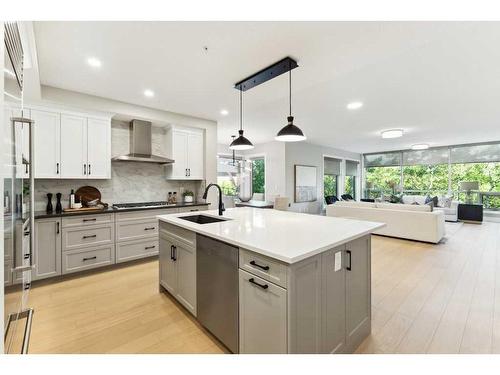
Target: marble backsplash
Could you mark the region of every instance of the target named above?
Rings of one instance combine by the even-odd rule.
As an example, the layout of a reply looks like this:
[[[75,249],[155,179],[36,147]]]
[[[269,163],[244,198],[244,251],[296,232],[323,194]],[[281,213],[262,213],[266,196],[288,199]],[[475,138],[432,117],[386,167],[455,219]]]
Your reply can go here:
[[[46,194],[50,192],[54,194],[53,203],[55,207],[55,193],[62,192],[62,201],[63,207],[68,207],[69,195],[72,188],[76,191],[79,187],[88,185],[96,187],[101,193],[103,202],[110,204],[117,203],[153,201],[167,200],[168,192],[177,191],[178,199],[182,199],[182,191],[189,190],[195,192],[195,197],[200,198],[203,193],[204,181],[169,181],[165,179],[165,165],[149,163],[127,162],[113,162],[111,166],[113,178],[104,180],[96,179],[35,179],[35,211],[45,211],[47,201]],[[129,147],[129,128],[128,123],[119,121],[112,121],[112,156],[128,153]],[[162,156],[166,156],[166,149],[165,130],[159,127],[153,127],[152,143],[153,153]]]

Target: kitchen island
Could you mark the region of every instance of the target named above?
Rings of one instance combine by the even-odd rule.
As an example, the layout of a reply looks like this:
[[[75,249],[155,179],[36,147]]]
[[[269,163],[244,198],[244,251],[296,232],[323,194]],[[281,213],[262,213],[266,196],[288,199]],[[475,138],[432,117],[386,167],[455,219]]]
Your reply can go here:
[[[370,234],[385,225],[381,223],[251,208],[236,208],[227,210],[221,218],[216,211],[205,211],[203,215],[183,214],[160,215],[160,286],[174,297],[210,331],[234,353],[352,353],[371,332],[371,249]]]

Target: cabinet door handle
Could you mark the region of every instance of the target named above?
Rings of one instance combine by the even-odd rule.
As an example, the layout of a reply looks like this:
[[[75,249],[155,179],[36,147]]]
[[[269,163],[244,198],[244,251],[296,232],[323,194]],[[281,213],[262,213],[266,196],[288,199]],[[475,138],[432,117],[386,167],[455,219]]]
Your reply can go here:
[[[88,164],[88,175],[91,175],[91,164]]]
[[[351,271],[351,260],[352,254],[350,250],[346,250],[346,254],[348,255],[348,262],[346,266],[346,270]]]
[[[59,234],[60,232],[60,223],[58,222],[56,222],[56,234]]]
[[[148,246],[144,248],[146,249],[144,250],[153,249],[155,248],[155,246]]]
[[[190,168],[188,168],[188,176],[190,176]]]
[[[256,282],[254,279],[255,278],[250,278],[248,281],[253,284],[263,289],[268,289],[268,284],[263,284],[265,285]]]
[[[174,246],[172,244],[170,249],[171,251],[170,255],[170,259],[173,260],[174,259],[173,256],[173,250]]]
[[[174,244],[173,249],[173,261],[176,261],[177,259],[177,248]]]
[[[92,257],[84,258],[83,257],[82,261],[85,261],[97,259],[97,257],[95,256]]]
[[[92,219],[82,219],[83,223],[84,222],[96,221],[98,219],[94,218],[90,218]]]
[[[252,260],[250,263],[251,265],[262,269],[263,270],[267,271],[271,268],[268,266],[263,266],[256,263],[256,262]]]
[[[25,164],[25,173],[28,174],[28,164]]]
[[[84,239],[92,238],[96,238],[97,237],[95,233],[94,235],[88,235],[81,237]]]
[[[85,176],[86,174],[86,164],[84,164],[83,167],[83,172]]]
[[[143,229],[146,231],[151,230],[155,230],[155,227],[147,227]]]
[[[60,173],[59,168],[59,163],[56,163],[56,174],[59,174]]]
[[[186,167],[185,172],[185,176],[187,177],[188,176],[188,172],[186,171],[188,171]]]

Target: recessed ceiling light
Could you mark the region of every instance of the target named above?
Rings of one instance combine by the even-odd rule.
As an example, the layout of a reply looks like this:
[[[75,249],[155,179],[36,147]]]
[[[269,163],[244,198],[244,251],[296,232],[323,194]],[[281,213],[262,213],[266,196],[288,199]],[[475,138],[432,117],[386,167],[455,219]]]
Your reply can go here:
[[[15,73],[10,70],[6,68],[4,68],[4,73],[5,73],[9,76],[13,78],[17,77],[13,74]]]
[[[151,90],[150,89],[146,89],[144,92],[144,95],[147,97],[154,97],[155,93]]]
[[[228,110],[224,109],[223,108],[220,112],[221,115],[226,116],[229,114]]]
[[[101,67],[102,64],[100,60],[94,57],[91,57],[87,59],[87,63],[91,66],[97,68],[97,67]]]
[[[347,104],[347,109],[351,110],[355,110],[361,108],[363,105],[363,103],[358,101],[356,101]]]
[[[391,130],[382,131],[381,136],[386,139],[391,138],[395,138],[402,137],[403,133],[403,130],[401,129],[389,129]]]
[[[427,144],[414,144],[416,145],[412,145],[411,148],[413,150],[425,150],[429,148],[429,145]]]

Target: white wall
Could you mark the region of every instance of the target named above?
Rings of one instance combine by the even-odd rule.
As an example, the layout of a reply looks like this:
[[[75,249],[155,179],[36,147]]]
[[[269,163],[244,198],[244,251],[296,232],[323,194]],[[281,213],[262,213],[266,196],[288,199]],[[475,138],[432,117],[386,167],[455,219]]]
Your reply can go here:
[[[315,145],[303,142],[297,142],[295,143],[286,143],[285,160],[285,176],[286,196],[290,198],[292,211],[317,214],[321,212],[323,203],[323,164],[324,156],[328,156],[342,158],[346,158],[361,161],[361,154],[351,152],[338,149]],[[294,203],[294,167],[296,164],[300,165],[317,166],[317,201],[313,202]]]
[[[3,212],[0,216],[0,324],[2,335],[2,340],[0,340],[0,353],[4,354],[4,342],[3,338],[4,320],[4,237],[4,231]],[[1,31],[0,42],[0,70],[2,73],[2,78],[0,81],[0,108],[2,108],[2,114],[0,117],[0,142],[4,145],[4,126],[7,125],[3,123],[4,119],[3,113],[4,99],[4,81],[3,77],[4,61],[4,33],[3,35],[4,26],[3,22],[0,22]],[[3,206],[3,199],[5,168],[3,160],[0,164],[0,188],[2,192],[2,208]]]
[[[205,164],[206,184],[217,181],[216,168],[217,142],[217,123],[213,121],[166,111],[154,109],[95,96],[75,92],[47,86],[42,86],[42,102],[33,104],[48,104],[63,105],[93,111],[98,111],[118,114],[117,118],[122,119],[141,119],[151,121],[158,124],[170,124],[200,128],[205,131]],[[212,189],[208,197],[208,201],[213,204],[211,208],[216,207],[217,199],[216,191]],[[205,183],[199,188],[203,191]]]

